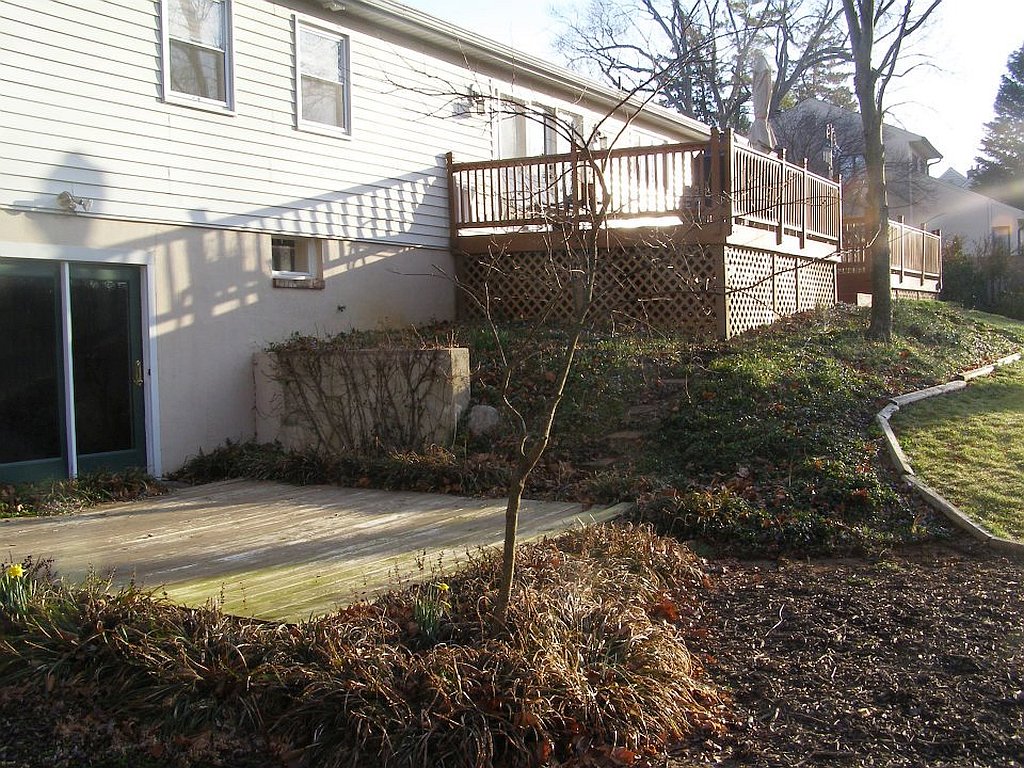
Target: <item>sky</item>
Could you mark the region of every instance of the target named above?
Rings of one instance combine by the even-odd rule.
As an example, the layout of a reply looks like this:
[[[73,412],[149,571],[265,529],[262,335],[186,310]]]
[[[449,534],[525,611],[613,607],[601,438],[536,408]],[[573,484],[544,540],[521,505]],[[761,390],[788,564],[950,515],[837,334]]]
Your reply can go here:
[[[886,103],[890,115],[887,121],[928,138],[945,159],[934,167],[936,175],[950,166],[965,174],[975,161],[986,122],[991,119],[995,96],[1009,55],[1024,44],[1024,0],[944,0],[929,28],[918,33],[911,46],[915,58],[905,60],[912,64],[926,59],[931,63],[919,66],[888,88]],[[403,0],[405,3],[447,21],[558,64],[564,63],[551,47],[560,23],[552,16],[552,8],[568,9],[574,4],[569,0]]]

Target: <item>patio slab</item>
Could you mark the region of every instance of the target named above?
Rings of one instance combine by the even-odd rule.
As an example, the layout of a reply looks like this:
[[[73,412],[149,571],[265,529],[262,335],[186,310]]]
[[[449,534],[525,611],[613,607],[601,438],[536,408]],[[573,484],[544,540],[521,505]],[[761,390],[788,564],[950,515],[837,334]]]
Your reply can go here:
[[[76,581],[90,573],[111,574],[116,585],[134,581],[166,593],[172,600],[193,606],[217,599],[227,612],[274,620],[297,620],[324,613],[392,587],[449,572],[476,549],[501,544],[505,500],[477,499],[445,495],[313,486],[299,487],[266,482],[234,480],[172,491],[168,495],[125,504],[108,505],[72,516],[0,520],[0,559],[19,561],[28,555],[53,559],[56,573]],[[520,520],[520,540],[528,540],[590,522],[603,522],[620,514],[624,505],[590,511],[575,503],[526,501]]]

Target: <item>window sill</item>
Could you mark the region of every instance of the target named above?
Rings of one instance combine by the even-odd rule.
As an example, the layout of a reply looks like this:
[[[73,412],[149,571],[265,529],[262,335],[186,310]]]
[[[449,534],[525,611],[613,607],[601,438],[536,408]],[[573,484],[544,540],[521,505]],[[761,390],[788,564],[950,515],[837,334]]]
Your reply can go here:
[[[274,288],[308,289],[311,290],[322,290],[325,286],[325,282],[323,278],[307,277],[302,278],[286,277],[273,277],[272,284]]]
[[[346,140],[351,140],[352,136],[350,129],[331,126],[327,124],[322,124],[309,121],[299,121],[295,126],[297,131]]]
[[[236,113],[233,107],[227,103],[179,94],[172,92],[165,96],[164,102],[171,105],[201,110],[208,112],[221,114],[234,117]]]

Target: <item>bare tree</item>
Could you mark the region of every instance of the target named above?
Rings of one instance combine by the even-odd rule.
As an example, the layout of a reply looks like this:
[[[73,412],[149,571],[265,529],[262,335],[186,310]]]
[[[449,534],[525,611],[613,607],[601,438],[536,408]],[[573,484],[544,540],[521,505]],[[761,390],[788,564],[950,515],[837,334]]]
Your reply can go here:
[[[527,481],[550,443],[555,420],[585,332],[592,324],[596,282],[602,268],[603,250],[601,246],[610,212],[611,198],[606,180],[607,150],[598,149],[597,134],[606,134],[607,117],[595,125],[588,136],[581,135],[577,123],[546,111],[538,111],[506,99],[496,99],[495,107],[500,113],[524,116],[558,133],[565,143],[573,148],[573,161],[540,178],[521,177],[504,193],[510,197],[504,203],[509,209],[524,205],[524,199],[554,201],[548,208],[528,211],[550,223],[545,250],[557,294],[571,296],[571,311],[563,327],[564,337],[559,358],[539,409],[514,400],[512,384],[531,354],[535,354],[542,329],[551,320],[560,299],[555,298],[539,311],[519,338],[518,348],[512,348],[499,328],[493,296],[486,285],[477,291],[456,277],[456,284],[468,301],[475,304],[488,323],[502,363],[499,389],[506,412],[510,415],[516,431],[514,461],[507,489],[502,575],[493,615],[498,624],[506,622],[515,573],[518,522]],[[492,255],[492,269],[500,269],[505,254],[500,250]],[[611,147],[629,124],[629,119],[610,141]],[[634,95],[628,93],[612,113],[623,107]],[[580,178],[589,180],[581,185]]]
[[[865,225],[871,241],[872,285],[872,310],[868,334],[871,338],[890,340],[892,331],[892,308],[889,245],[888,241],[889,211],[886,185],[885,154],[882,133],[885,91],[892,78],[902,73],[897,69],[905,40],[922,27],[942,0],[930,0],[917,13],[914,0],[842,0],[849,33],[854,65],[854,87],[860,109],[866,170]]]
[[[568,27],[556,44],[572,65],[598,75],[618,87],[654,95],[664,105],[716,127],[744,130],[749,120],[745,108],[750,96],[749,59],[754,50],[764,49],[774,51],[776,77],[771,100],[771,111],[776,112],[792,92],[808,95],[827,85],[829,94],[846,78],[841,65],[850,58],[836,0],[770,0],[766,3],[740,0],[591,0],[582,13],[573,18],[562,17]],[[830,73],[839,69],[844,73],[837,84]]]
[[[725,247],[702,228],[718,226],[741,200],[750,207],[749,214],[770,216],[777,210],[778,198],[764,189],[776,176],[751,174],[744,189],[725,185],[723,160],[732,149],[731,140],[714,133],[707,144],[668,144],[665,151],[680,154],[673,162],[681,185],[661,203],[672,220],[668,235],[657,227],[639,227],[635,272],[627,273],[619,262],[613,219],[653,214],[623,183],[637,184],[639,166],[615,166],[625,158],[639,162],[636,149],[615,148],[638,115],[656,95],[645,80],[612,104],[585,133],[570,115],[481,88],[443,82],[435,77],[436,89],[425,89],[422,83],[405,86],[446,105],[431,114],[532,123],[559,136],[555,144],[572,148],[559,154],[457,165],[448,157],[453,226],[463,223],[483,231],[486,246],[474,278],[461,269],[450,275],[465,302],[488,324],[500,362],[498,390],[515,435],[506,506],[502,574],[492,616],[499,627],[506,622],[516,569],[517,532],[523,497],[530,477],[547,449],[585,333],[607,317],[608,297],[597,287],[632,284],[638,270],[654,268],[671,287],[632,303],[642,309],[649,299],[667,305],[684,297],[723,305],[729,295],[760,287],[782,273],[794,274],[806,266],[796,263],[758,273],[749,285],[726,285],[725,263],[699,271],[694,264],[711,261],[713,249]],[[502,329],[502,288],[517,270],[516,254],[506,247],[510,237],[528,241],[535,269],[543,270],[543,286],[529,299],[530,311],[514,335]],[[517,401],[517,382],[555,321],[561,326],[556,359],[547,370],[547,386]],[[674,239],[686,244],[675,262],[671,260]],[[652,174],[652,185],[666,181]]]

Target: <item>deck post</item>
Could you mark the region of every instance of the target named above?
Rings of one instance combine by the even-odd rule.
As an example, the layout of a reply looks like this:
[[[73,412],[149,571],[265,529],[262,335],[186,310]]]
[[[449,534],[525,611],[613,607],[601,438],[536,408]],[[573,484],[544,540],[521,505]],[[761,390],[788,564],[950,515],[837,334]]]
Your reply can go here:
[[[733,199],[735,192],[733,187],[734,167],[733,133],[731,129],[727,129],[724,134],[723,156],[721,185],[725,221],[727,226],[727,232],[732,232],[733,212]]]
[[[778,164],[780,181],[777,199],[776,214],[777,218],[776,231],[776,245],[782,245],[784,238],[785,206],[787,194],[786,183],[787,185],[786,172],[786,151],[783,147],[778,150]]]
[[[810,206],[808,180],[808,159],[804,157],[801,174],[802,180],[802,222],[800,240],[801,249],[806,247],[807,232],[810,213]]]
[[[571,197],[570,199],[571,211],[567,211],[571,217],[571,223],[570,228],[574,234],[579,233],[580,205],[580,199],[582,192],[578,174],[579,150],[575,140],[571,148],[570,171]]]
[[[920,233],[920,249],[921,259],[920,282],[921,287],[923,288],[925,281],[925,274],[927,258],[927,249],[928,245],[927,238],[928,237],[927,233],[922,230]]]
[[[720,134],[717,128],[713,127],[707,151],[709,161],[706,167],[711,175],[707,181],[710,198],[710,205],[712,210],[708,213],[712,217],[720,217],[723,193],[722,187],[721,148]]]
[[[902,225],[903,223],[903,215],[898,215],[897,220],[898,226],[892,228],[896,231],[896,237],[898,246],[899,258],[900,286],[902,287],[905,280],[905,270],[906,272],[905,261],[904,234]]]
[[[838,178],[838,208],[834,209],[838,215],[836,223],[837,233],[837,249],[842,256],[844,242],[844,232],[842,210],[843,210],[842,199],[842,193],[843,187],[841,173]]]
[[[449,242],[450,248],[453,252],[456,250],[458,239],[458,208],[456,198],[456,191],[454,179],[453,164],[453,154],[450,150],[445,156],[447,184],[448,188],[449,228]]]
[[[713,295],[718,337],[724,339],[729,338],[731,304],[727,282],[728,270],[727,263],[730,253],[729,247],[725,245],[716,245],[711,248],[714,254],[714,263],[715,281],[719,289]]]

